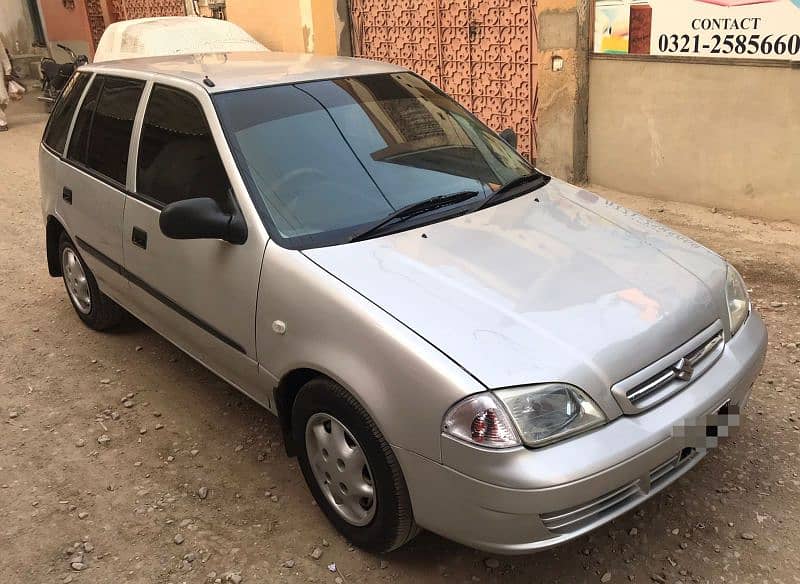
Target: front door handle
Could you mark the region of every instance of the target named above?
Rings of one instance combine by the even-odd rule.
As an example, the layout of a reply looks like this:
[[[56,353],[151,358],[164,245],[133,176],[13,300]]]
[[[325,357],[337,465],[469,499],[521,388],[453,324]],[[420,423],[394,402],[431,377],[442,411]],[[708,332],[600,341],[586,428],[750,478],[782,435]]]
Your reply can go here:
[[[65,186],[62,191],[62,199],[69,204],[72,204],[73,200],[73,194],[71,189]]]
[[[147,232],[137,227],[133,227],[132,232],[131,240],[133,244],[143,249],[147,249]]]

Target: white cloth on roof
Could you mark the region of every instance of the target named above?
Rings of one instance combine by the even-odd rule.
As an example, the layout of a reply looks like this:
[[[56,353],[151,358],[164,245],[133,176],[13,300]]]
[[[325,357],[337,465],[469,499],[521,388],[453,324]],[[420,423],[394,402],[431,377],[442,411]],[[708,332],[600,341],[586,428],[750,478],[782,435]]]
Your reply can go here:
[[[115,60],[159,56],[229,52],[269,51],[268,49],[235,24],[227,21],[193,16],[148,18],[120,21],[109,25],[103,33],[94,56],[94,63]]]

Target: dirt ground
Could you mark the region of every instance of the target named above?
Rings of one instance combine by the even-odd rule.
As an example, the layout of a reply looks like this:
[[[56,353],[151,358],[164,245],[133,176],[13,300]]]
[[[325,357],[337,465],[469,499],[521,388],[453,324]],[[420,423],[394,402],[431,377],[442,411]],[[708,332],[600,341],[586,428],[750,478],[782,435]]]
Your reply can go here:
[[[42,107],[31,99],[9,110],[10,131],[0,135],[0,513],[0,583],[213,582],[215,578],[235,582],[390,582],[394,584],[428,582],[653,582],[673,584],[695,582],[800,583],[800,307],[800,227],[788,223],[766,222],[690,205],[669,203],[602,190],[601,194],[664,222],[728,257],[742,272],[770,331],[770,350],[738,436],[710,454],[694,471],[638,509],[589,535],[554,550],[517,558],[493,558],[425,532],[400,551],[379,558],[353,548],[339,537],[312,502],[295,461],[284,454],[276,420],[144,326],[132,321],[109,335],[92,332],[80,324],[68,301],[61,280],[47,276],[36,167],[37,147],[45,120]],[[101,434],[111,438],[107,445],[97,443]],[[83,571],[71,569],[74,561],[83,563]]]

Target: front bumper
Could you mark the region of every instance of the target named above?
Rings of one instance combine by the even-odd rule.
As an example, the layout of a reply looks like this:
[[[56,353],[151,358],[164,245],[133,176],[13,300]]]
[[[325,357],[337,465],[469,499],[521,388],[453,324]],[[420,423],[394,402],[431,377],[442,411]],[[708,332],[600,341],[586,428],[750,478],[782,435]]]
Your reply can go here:
[[[404,472],[418,525],[462,544],[494,553],[508,554],[525,553],[558,545],[600,526],[643,502],[687,472],[702,459],[707,450],[691,448],[676,427],[696,424],[725,404],[743,407],[763,364],[768,337],[761,317],[755,311],[735,337],[728,342],[722,355],[710,370],[681,392],[658,406],[635,416],[623,416],[594,431],[540,450],[520,448],[502,452],[481,450],[443,437],[443,464],[396,447],[395,451]]]

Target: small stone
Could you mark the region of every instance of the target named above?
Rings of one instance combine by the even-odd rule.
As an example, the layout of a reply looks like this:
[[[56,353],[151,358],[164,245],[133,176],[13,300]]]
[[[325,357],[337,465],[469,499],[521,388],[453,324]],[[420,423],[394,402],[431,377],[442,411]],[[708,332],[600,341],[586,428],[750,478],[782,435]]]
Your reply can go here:
[[[78,518],[82,520],[88,517],[89,513],[85,511],[82,511],[78,513]]]
[[[159,430],[164,428],[164,424],[158,423],[155,427],[156,430]]]
[[[86,563],[80,562],[72,562],[71,564],[71,568],[76,571],[81,571],[85,570],[87,567]]]
[[[94,545],[89,542],[84,542],[83,545],[84,551],[87,553],[91,553],[94,549]]]
[[[181,534],[179,533],[175,535],[173,540],[175,544],[180,545],[185,542],[185,537]]]
[[[335,573],[337,570],[336,564],[335,563],[331,563],[327,565],[328,572],[329,571]]]
[[[270,498],[270,499],[273,503],[277,503],[279,500],[278,496],[276,495],[272,495]]]
[[[204,486],[201,486],[198,490],[198,496],[202,499],[206,499],[208,495],[208,487]]]
[[[611,581],[612,576],[610,571],[607,571],[602,575],[601,580],[602,583],[607,583]]]
[[[147,430],[146,428],[142,428],[139,430],[139,434],[142,435],[146,434]]]
[[[234,450],[237,453],[242,451],[243,450],[243,446],[241,445],[237,445]]]
[[[330,543],[325,539],[323,537],[321,544],[325,547],[329,547]]]
[[[630,537],[631,536],[635,536],[638,535],[638,529],[635,527],[633,527],[629,532]]]
[[[81,438],[80,438],[76,440],[75,445],[76,447],[80,448],[85,446],[87,444],[86,443],[85,439]]]
[[[295,565],[295,561],[291,559],[284,561],[282,565],[287,568],[293,568]]]
[[[195,552],[190,552],[186,554],[185,554],[183,558],[187,562],[191,563],[195,561],[197,556]]]
[[[101,434],[97,439],[98,444],[104,445],[109,443],[112,439],[106,434]]]
[[[344,580],[341,577],[337,576],[334,580],[335,584],[343,584]]]
[[[499,567],[500,565],[500,561],[495,558],[487,558],[484,562],[486,567],[490,569],[495,569]]]
[[[197,449],[192,449],[191,451],[190,449],[190,454],[193,458],[194,457],[198,454],[199,454],[199,450]]]
[[[680,548],[683,550],[685,550],[689,547],[688,543],[684,542],[681,542],[680,544]]]
[[[17,411],[10,411],[9,414],[9,418],[12,419],[16,419],[18,416],[19,415]]]
[[[175,457],[171,455],[168,455],[166,459],[167,462],[173,462],[175,459]]]
[[[192,520],[187,518],[185,519],[184,519],[179,523],[179,527],[183,529],[184,528],[188,527],[192,522]]]
[[[674,529],[672,529],[671,532],[674,535],[678,535],[680,533],[680,529],[676,528]]]
[[[138,353],[138,351],[142,351],[143,349],[143,347],[141,346],[136,346],[135,349]]]
[[[160,412],[156,411],[154,411],[152,415],[155,417],[161,417],[162,414]]]
[[[312,554],[310,554],[313,559],[317,560],[321,558],[323,552],[322,551],[319,547],[315,547],[311,553]]]
[[[108,378],[104,378],[100,380],[100,383],[106,385],[106,384],[110,384],[111,380]]]
[[[754,540],[756,535],[750,532],[743,532],[740,537],[744,540]]]
[[[131,408],[134,406],[134,402],[128,399],[126,399],[123,403],[122,405],[126,408]]]
[[[63,584],[69,584],[73,582],[73,578],[72,575],[67,575],[62,581]]]
[[[650,576],[650,577],[652,581],[657,583],[658,584],[666,584],[667,582],[666,578],[663,576],[659,574],[654,574]]]
[[[114,420],[119,420],[120,416],[120,415],[118,412],[114,411],[112,412],[111,413],[111,418]]]
[[[234,573],[228,576],[228,580],[233,584],[239,584],[243,581],[243,577],[239,574]]]

